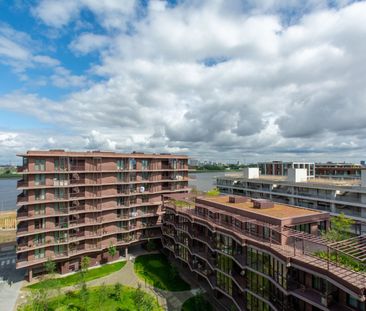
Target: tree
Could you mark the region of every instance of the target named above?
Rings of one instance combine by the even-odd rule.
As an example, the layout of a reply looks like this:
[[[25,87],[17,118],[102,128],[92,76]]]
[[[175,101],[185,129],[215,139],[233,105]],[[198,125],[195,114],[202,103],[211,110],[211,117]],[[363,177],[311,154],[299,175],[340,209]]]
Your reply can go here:
[[[104,283],[98,288],[97,292],[98,302],[98,306],[100,311],[103,311],[105,307],[104,304],[107,302],[108,298],[108,289]]]
[[[89,291],[85,282],[84,284],[82,284],[80,291],[80,298],[82,302],[82,310],[88,310],[89,292]]]
[[[339,216],[335,216],[331,218],[331,228],[327,231],[322,233],[322,236],[327,239],[331,241],[340,241],[348,238],[352,235],[350,234],[351,226],[354,222],[352,219],[348,218],[343,214],[345,213],[341,213]]]
[[[56,266],[55,262],[54,262],[49,258],[48,258],[46,263],[44,264],[47,274],[52,275],[50,276],[54,276],[54,275],[56,271]]]
[[[81,270],[80,270],[82,278],[84,279],[90,265],[90,258],[86,256],[84,256],[81,261]]]
[[[120,301],[121,300],[121,296],[122,286],[121,284],[117,282],[114,286],[114,296],[116,301]]]
[[[138,311],[141,310],[145,310],[142,307],[142,305],[144,298],[145,295],[141,288],[141,284],[139,282],[137,288],[132,294],[132,299]]]
[[[216,196],[220,195],[220,192],[218,188],[213,188],[206,193],[208,196]]]
[[[116,255],[117,251],[116,246],[114,246],[111,242],[110,245],[108,248],[108,253],[112,258]]]

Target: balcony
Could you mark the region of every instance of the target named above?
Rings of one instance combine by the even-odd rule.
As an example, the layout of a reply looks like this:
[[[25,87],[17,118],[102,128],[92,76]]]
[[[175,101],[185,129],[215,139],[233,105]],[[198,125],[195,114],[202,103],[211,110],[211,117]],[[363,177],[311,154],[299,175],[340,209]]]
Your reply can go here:
[[[24,203],[28,201],[28,197],[26,196],[22,193],[18,195],[17,198],[17,203]]]
[[[72,220],[69,221],[69,226],[70,228],[85,224],[85,220],[83,217],[82,219]]]

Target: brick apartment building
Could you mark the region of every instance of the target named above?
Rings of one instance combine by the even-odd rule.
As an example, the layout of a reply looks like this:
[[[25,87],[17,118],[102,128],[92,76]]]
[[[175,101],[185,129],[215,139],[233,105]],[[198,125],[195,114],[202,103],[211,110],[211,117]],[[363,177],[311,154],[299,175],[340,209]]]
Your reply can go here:
[[[23,179],[18,182],[17,186],[22,192],[17,199],[17,268],[27,267],[28,271],[28,278],[43,272],[44,264],[49,258],[55,261],[59,272],[66,273],[78,270],[82,256],[90,256],[92,266],[114,259],[127,253],[129,246],[155,239],[161,239],[162,194],[188,192],[188,157],[168,154],[145,154],[141,153],[123,154],[111,152],[66,152],[62,150],[51,150],[49,151],[30,151],[19,156],[23,157],[23,165],[17,170],[23,174]],[[117,246],[116,258],[109,258],[108,251],[109,246]]]
[[[366,237],[356,237],[345,241],[332,244],[320,237],[318,233],[319,229],[326,229],[329,225],[329,213],[280,204],[263,199],[252,199],[241,196],[198,197],[194,201],[186,195],[164,195],[163,245],[168,255],[188,271],[206,290],[217,310],[284,311],[343,311],[350,310],[365,311],[366,306],[365,301],[366,274],[355,271],[341,264],[339,258],[349,258],[362,265],[366,258],[365,251]],[[330,253],[337,258],[334,262],[315,256],[316,252]]]

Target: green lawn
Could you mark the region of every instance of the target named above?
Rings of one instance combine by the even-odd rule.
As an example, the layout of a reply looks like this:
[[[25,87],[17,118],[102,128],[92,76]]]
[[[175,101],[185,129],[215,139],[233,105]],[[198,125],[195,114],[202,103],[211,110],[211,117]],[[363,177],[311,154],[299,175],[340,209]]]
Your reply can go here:
[[[139,277],[155,287],[163,290],[172,291],[179,291],[190,290],[190,285],[183,280],[175,268],[173,268],[165,256],[161,254],[151,254],[139,256],[135,259],[134,268],[135,272]]]
[[[182,307],[181,311],[212,311],[213,309],[210,303],[201,295],[197,295],[193,297],[192,297],[185,301]]]
[[[74,285],[78,283],[80,279],[80,273],[76,273],[69,276],[61,278],[44,280],[34,284],[28,286],[28,288],[33,289],[50,288],[54,287],[58,283],[59,286],[63,287],[70,286]],[[124,260],[123,262],[119,262],[111,264],[107,264],[100,267],[88,270],[85,277],[85,281],[90,281],[110,274],[119,270],[124,267],[126,263]]]
[[[113,286],[102,286],[96,287],[88,288],[87,294],[83,297],[88,297],[84,300],[81,299],[80,291],[73,291],[48,300],[44,300],[35,298],[29,300],[28,304],[18,309],[18,311],[24,311],[45,310],[45,304],[47,305],[46,309],[49,311],[68,311],[72,310],[103,311],[163,311],[163,309],[159,306],[155,297],[145,292],[128,287],[123,286],[119,289]],[[117,296],[116,292],[120,292],[119,297]]]

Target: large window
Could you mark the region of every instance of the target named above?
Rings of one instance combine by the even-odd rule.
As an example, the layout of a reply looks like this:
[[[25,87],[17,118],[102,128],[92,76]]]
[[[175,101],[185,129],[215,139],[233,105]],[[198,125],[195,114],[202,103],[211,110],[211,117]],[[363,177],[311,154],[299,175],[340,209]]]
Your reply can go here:
[[[35,192],[35,200],[45,200],[46,198],[46,190],[44,189],[36,189]]]
[[[225,292],[231,296],[232,296],[232,279],[224,274],[217,271],[216,274],[216,278],[218,287],[225,291]]]
[[[149,169],[149,160],[144,159],[141,163],[142,163],[142,170],[146,170]]]
[[[35,252],[35,257],[36,259],[40,259],[45,257],[45,249],[43,248],[39,249],[36,249]]]
[[[34,214],[37,215],[41,215],[45,214],[45,204],[38,204],[34,206]]]
[[[45,171],[45,159],[35,159],[35,171]]]
[[[217,256],[217,262],[216,266],[222,271],[228,274],[231,274],[233,266],[233,262],[231,258],[222,254],[218,253]]]
[[[129,159],[129,170],[136,170],[136,160],[134,158],[130,158],[132,159]]]
[[[44,229],[45,227],[45,219],[41,218],[43,219],[35,219],[34,221],[35,229]]]
[[[56,199],[61,199],[65,197],[66,196],[66,192],[64,188],[55,188],[54,193],[55,200]]]
[[[117,169],[122,170],[126,169],[125,168],[125,161],[122,159],[118,160],[117,161]]]
[[[45,175],[43,174],[36,174],[35,177],[35,185],[45,185]]]
[[[364,311],[366,310],[365,303],[360,301],[355,297],[348,294],[347,295],[347,306],[348,306],[355,309],[356,310],[360,311]]]
[[[41,233],[43,234],[36,234],[34,237],[34,244],[37,245],[41,245],[45,243],[45,233]]]
[[[269,276],[285,288],[286,288],[287,284],[287,272],[285,264],[278,260],[274,257],[270,256],[268,253],[260,251],[251,247],[247,247],[247,265],[253,269],[263,273]]]

